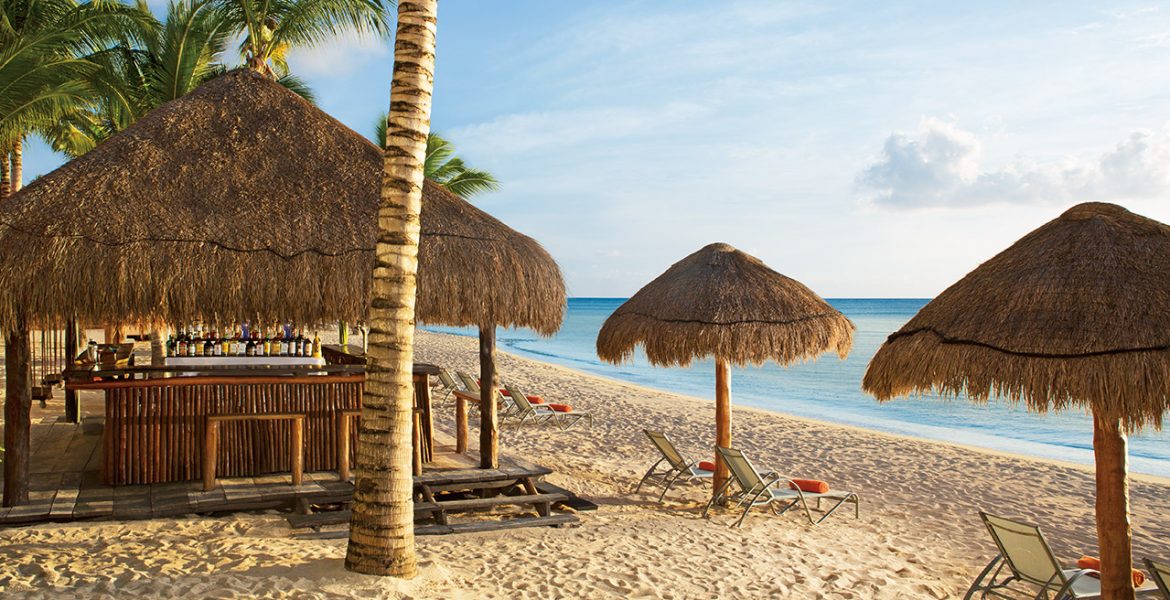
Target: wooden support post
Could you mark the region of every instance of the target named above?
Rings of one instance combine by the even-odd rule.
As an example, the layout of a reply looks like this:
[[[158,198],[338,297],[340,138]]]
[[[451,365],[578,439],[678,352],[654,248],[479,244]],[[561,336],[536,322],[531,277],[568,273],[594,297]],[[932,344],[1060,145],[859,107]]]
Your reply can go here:
[[[1101,598],[1108,600],[1133,599],[1135,594],[1131,573],[1132,566],[1131,533],[1127,471],[1127,440],[1118,418],[1094,414],[1094,449],[1096,468],[1096,517],[1101,565]]]
[[[216,476],[216,457],[219,435],[219,420],[208,419],[206,425],[206,429],[204,442],[202,472],[203,470],[203,487],[204,491],[210,491],[214,489]]]
[[[730,386],[731,374],[729,361],[717,357],[716,364],[715,416],[716,423],[715,434],[715,445],[727,448],[731,448],[731,411],[730,407],[731,399]],[[713,479],[713,493],[720,488],[729,476],[728,468],[716,452],[716,469]]]
[[[31,382],[31,352],[28,328],[22,325],[15,330],[8,331],[5,338],[6,393],[4,407],[4,473],[3,506],[9,507],[27,503],[29,495],[29,471],[31,408],[32,397]]]
[[[339,423],[337,431],[338,446],[337,450],[338,454],[338,472],[340,481],[348,481],[350,476],[350,419],[349,414],[345,411],[339,411],[336,417]]]
[[[455,417],[456,429],[456,453],[462,454],[467,452],[468,440],[468,413],[467,400],[459,393],[454,394],[456,405],[456,413]]]
[[[422,442],[421,437],[420,410],[414,409],[412,413],[412,475],[417,477],[422,474],[423,464],[421,446]]]
[[[79,352],[80,343],[79,338],[78,324],[75,319],[71,319],[66,323],[65,336],[65,346],[64,351],[65,359],[64,368],[67,369],[71,367]],[[77,391],[66,388],[64,395],[65,413],[66,420],[72,423],[81,423]]]
[[[299,415],[292,419],[292,430],[290,447],[291,457],[292,485],[299,486],[303,484],[304,454],[304,428],[305,420],[304,416]]]
[[[495,368],[495,324],[480,326],[479,333],[480,387],[480,414],[481,420],[480,443],[480,467],[486,469],[494,469],[499,467],[498,452],[498,425],[497,402],[498,386]]]

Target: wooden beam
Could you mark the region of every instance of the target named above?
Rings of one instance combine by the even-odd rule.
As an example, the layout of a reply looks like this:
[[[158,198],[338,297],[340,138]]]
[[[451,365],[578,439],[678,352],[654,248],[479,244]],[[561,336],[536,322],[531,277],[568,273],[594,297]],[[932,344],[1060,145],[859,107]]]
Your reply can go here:
[[[1127,471],[1127,441],[1119,419],[1094,413],[1094,449],[1096,468],[1096,517],[1101,565],[1101,598],[1108,600],[1133,599],[1135,594],[1131,573],[1133,567],[1132,554],[1132,534],[1129,516],[1129,501]]]
[[[730,365],[727,360],[716,358],[715,415],[716,416],[715,441],[716,445],[727,448],[731,448],[731,394],[730,390],[731,376]],[[713,479],[713,493],[720,488],[729,476],[728,468],[716,452],[716,469]]]
[[[31,408],[31,353],[29,333],[26,327],[8,331],[5,338],[6,391],[4,413],[4,473],[3,506],[8,507],[27,503],[29,494],[29,471]]]
[[[72,365],[79,352],[80,343],[79,338],[78,324],[76,319],[71,319],[66,323],[65,334],[65,369],[68,370]],[[65,418],[72,423],[80,423],[80,416],[79,403],[77,391],[66,386],[64,397],[65,411]]]
[[[480,416],[481,420],[480,439],[480,468],[493,469],[499,467],[497,396],[498,384],[495,367],[495,325],[482,325],[479,329],[480,390]]]

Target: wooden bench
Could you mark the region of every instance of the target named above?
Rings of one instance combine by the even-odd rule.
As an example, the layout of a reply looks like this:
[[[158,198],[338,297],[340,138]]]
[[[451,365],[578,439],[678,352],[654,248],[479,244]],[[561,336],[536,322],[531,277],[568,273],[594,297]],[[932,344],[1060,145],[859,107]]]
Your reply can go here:
[[[215,488],[217,453],[220,423],[230,421],[263,420],[292,420],[292,428],[290,449],[291,455],[292,485],[299,486],[303,483],[304,429],[305,415],[301,413],[275,413],[271,414],[235,414],[211,415],[207,416],[203,456],[203,491],[211,491]]]

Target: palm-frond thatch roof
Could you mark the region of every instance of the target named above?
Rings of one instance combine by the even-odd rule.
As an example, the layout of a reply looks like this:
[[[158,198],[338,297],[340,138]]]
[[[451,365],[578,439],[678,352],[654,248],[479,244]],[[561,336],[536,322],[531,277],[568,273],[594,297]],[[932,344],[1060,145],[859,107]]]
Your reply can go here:
[[[597,341],[597,353],[604,361],[621,362],[631,357],[637,344],[642,344],[651,363],[664,366],[689,364],[694,359],[713,356],[739,365],[773,360],[783,365],[832,351],[845,358],[851,348],[854,325],[842,314],[801,283],[778,273],[756,258],[725,244],[711,244],[679,261],[625,302],[605,321]]]
[[[37,322],[75,317],[92,322],[181,322],[199,318],[279,318],[310,322],[363,319],[369,302],[383,151],[293,93],[257,74],[242,69],[212,80],[181,99],[163,105],[89,153],[40,178],[0,206],[0,325],[12,325],[20,315]],[[565,292],[559,267],[539,244],[428,181],[424,191],[417,314],[421,321],[457,325],[497,324],[527,326],[547,334],[557,330],[563,315]]]
[[[1151,424],[1158,428],[1170,402],[1170,227],[1112,204],[1090,203],[1075,206],[1056,219],[1036,229],[944,291],[898,331],[892,334],[873,358],[862,386],[881,400],[910,393],[935,391],[949,396],[964,393],[977,402],[994,395],[1022,402],[1037,412],[1078,407],[1090,408],[1097,414],[1121,418],[1132,431]]]

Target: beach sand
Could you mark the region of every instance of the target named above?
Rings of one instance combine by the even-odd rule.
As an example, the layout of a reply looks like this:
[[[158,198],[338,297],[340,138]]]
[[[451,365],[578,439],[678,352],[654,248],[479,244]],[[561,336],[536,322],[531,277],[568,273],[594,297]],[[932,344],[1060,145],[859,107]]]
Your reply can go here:
[[[420,574],[410,581],[354,575],[342,570],[345,540],[297,540],[277,513],[142,521],[59,524],[0,529],[0,589],[7,598],[67,597],[532,598],[579,597],[696,598],[959,598],[995,550],[976,513],[981,509],[1041,524],[1058,558],[1070,563],[1082,554],[1094,554],[1093,477],[1090,469],[850,428],[748,408],[734,408],[733,440],[758,467],[821,480],[862,495],[861,519],[843,510],[815,528],[794,511],[778,517],[757,510],[740,530],[729,527],[736,515],[722,509],[705,521],[700,515],[708,488],[696,483],[674,489],[662,505],[653,489],[634,496],[630,490],[657,455],[640,430],[649,428],[667,431],[687,452],[705,457],[714,432],[712,402],[654,391],[499,352],[500,372],[529,391],[595,415],[594,428],[505,427],[501,434],[501,450],[556,469],[548,479],[602,505],[597,512],[582,513],[579,527],[527,529],[418,539]],[[1170,484],[1144,476],[1131,482],[1135,556],[1170,556]],[[477,345],[474,339],[419,332],[417,359],[474,372]],[[452,429],[450,404],[439,404],[437,427]]]

